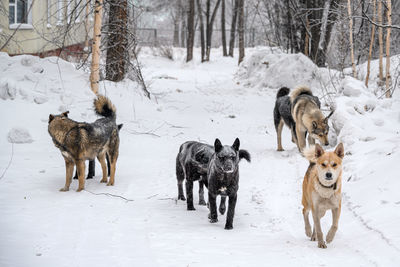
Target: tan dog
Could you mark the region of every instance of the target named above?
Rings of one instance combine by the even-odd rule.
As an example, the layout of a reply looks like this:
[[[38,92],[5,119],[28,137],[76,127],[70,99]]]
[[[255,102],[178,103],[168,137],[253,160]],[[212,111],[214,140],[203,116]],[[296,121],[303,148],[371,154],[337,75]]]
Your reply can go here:
[[[301,86],[296,88],[292,93],[290,97],[291,103],[291,112],[295,125],[295,131],[297,139],[297,147],[301,153],[306,145],[306,135],[308,132],[308,139],[309,145],[314,145],[317,138],[320,141],[322,145],[329,145],[328,138],[329,127],[328,122],[329,117],[333,114],[333,110],[326,118],[320,110],[320,102],[318,97],[314,96],[308,87]]]
[[[344,156],[344,148],[341,142],[336,148],[334,152],[325,152],[320,145],[316,144],[315,147],[311,147],[304,151],[305,157],[311,162],[303,180],[303,188],[302,201],[306,235],[313,241],[318,240],[318,248],[326,248],[326,246],[321,228],[320,220],[325,214],[327,210],[332,210],[333,223],[327,235],[326,240],[328,244],[332,241],[338,228],[338,223],[341,210],[341,193],[342,171],[342,160]],[[309,211],[311,210],[314,223],[313,233],[311,233],[311,228],[309,220]]]

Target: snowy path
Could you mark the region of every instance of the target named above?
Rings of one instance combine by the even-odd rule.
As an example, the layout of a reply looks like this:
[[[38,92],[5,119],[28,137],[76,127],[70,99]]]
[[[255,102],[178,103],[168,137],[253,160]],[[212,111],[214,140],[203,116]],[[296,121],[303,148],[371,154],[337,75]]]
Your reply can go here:
[[[138,104],[140,100],[134,100],[135,119],[132,119],[132,100],[128,97],[129,89],[121,93],[108,90],[119,111],[119,121],[124,123],[121,133],[120,155],[115,187],[106,187],[100,183],[100,167],[97,163],[97,177],[86,182],[86,192],[75,193],[78,182],[74,181],[68,193],[57,192],[64,182],[64,167],[62,159],[48,137],[45,118],[47,110],[31,115],[40,125],[35,143],[26,145],[14,145],[13,163],[5,176],[0,182],[0,266],[236,266],[395,266],[400,264],[399,245],[383,239],[378,229],[369,229],[362,218],[355,216],[351,208],[358,204],[344,201],[337,236],[326,250],[317,249],[317,244],[306,239],[301,208],[301,183],[307,164],[290,141],[289,132],[285,127],[283,138],[284,152],[276,152],[276,137],[273,125],[272,112],[276,91],[260,91],[237,84],[233,78],[235,63],[227,58],[220,64],[189,65],[184,67],[177,63],[161,60],[154,62],[148,59],[146,72],[154,77],[173,77],[174,79],[155,79],[152,87],[158,97],[158,104],[148,107]],[[223,230],[226,216],[219,216],[219,222],[211,225],[207,219],[208,209],[198,205],[197,183],[194,190],[196,211],[187,211],[185,202],[176,200],[175,156],[181,143],[187,140],[199,140],[212,143],[217,136],[225,144],[231,144],[236,136],[241,139],[241,147],[250,151],[253,163],[241,163],[240,186],[233,231]],[[10,144],[2,141],[0,162],[1,169],[8,164]],[[85,101],[79,111],[71,111],[71,116],[88,112],[90,101]],[[331,218],[329,213],[323,220],[323,233],[329,230]],[[120,195],[132,201],[105,195],[94,195],[89,192]],[[8,101],[7,108],[14,109]]]

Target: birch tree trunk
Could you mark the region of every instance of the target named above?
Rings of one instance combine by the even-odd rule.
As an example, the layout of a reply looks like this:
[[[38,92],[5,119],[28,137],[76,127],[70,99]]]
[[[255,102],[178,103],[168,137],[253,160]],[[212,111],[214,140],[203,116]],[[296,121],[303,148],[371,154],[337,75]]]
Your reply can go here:
[[[378,39],[379,41],[379,77],[380,81],[383,81],[383,40],[383,28],[381,27],[379,27]],[[382,1],[384,0],[378,0],[378,22],[381,26],[383,22],[382,7]]]
[[[227,55],[226,38],[225,20],[225,0],[222,0],[221,11],[221,36],[222,40],[223,56],[227,56],[228,54]]]
[[[188,21],[187,26],[188,24],[188,29],[187,48],[187,59],[186,61],[188,62],[193,59],[193,53],[194,37],[195,31],[194,22],[195,4],[195,0],[189,0],[189,6]]]
[[[392,24],[391,14],[392,10],[391,0],[387,0],[387,23],[389,27],[387,28],[386,43],[386,97],[389,98],[391,97],[390,86],[391,79],[390,72],[390,43],[391,27],[390,27]]]
[[[238,10],[238,6],[239,0],[235,0],[234,5],[234,7],[232,13],[232,17],[230,33],[229,53],[228,55],[232,57],[233,57],[234,53],[234,49],[236,30],[237,18]]]
[[[97,95],[98,93],[100,76],[99,73],[100,48],[101,36],[102,12],[103,0],[96,0],[95,5],[95,9],[94,14],[95,12],[94,21],[94,27],[92,47],[92,60],[91,69],[90,82],[92,91]]]
[[[239,35],[239,57],[238,64],[240,64],[242,62],[245,55],[244,42],[244,0],[239,0],[239,9],[238,13],[239,17],[238,25]]]
[[[89,10],[91,1],[90,0],[86,2],[85,17],[85,29],[86,33],[85,38],[85,46],[84,48],[87,52],[89,48],[89,40],[88,36],[89,32]]]
[[[351,0],[348,0],[347,7],[348,7],[349,23],[349,37],[351,53],[351,57],[353,76],[355,78],[357,78],[356,67],[354,58],[354,54],[353,35],[353,22],[351,8]]]
[[[372,56],[372,51],[375,38],[375,26],[376,25],[372,24],[371,38],[369,47],[369,51],[367,67],[367,73],[366,77],[365,82],[366,87],[368,87],[369,78],[370,74],[370,64]],[[372,22],[375,22],[376,20],[376,0],[373,0],[373,15]]]

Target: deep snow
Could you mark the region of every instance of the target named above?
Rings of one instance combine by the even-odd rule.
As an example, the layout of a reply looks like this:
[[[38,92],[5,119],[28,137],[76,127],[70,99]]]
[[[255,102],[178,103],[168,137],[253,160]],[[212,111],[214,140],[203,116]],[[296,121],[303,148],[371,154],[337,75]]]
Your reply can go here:
[[[141,59],[144,64],[144,74],[149,80],[154,98],[150,101],[141,95],[135,84],[128,80],[118,83],[104,82],[101,89],[117,106],[117,122],[123,124],[115,187],[107,187],[99,182],[101,174],[100,165],[96,164],[96,178],[86,182],[86,191],[76,193],[77,181],[73,181],[70,192],[59,192],[65,181],[64,161],[47,133],[48,114],[70,110],[70,117],[79,121],[92,121],[96,119],[92,106],[93,95],[89,89],[88,74],[77,70],[70,63],[54,58],[40,59],[29,56],[10,57],[0,52],[0,121],[0,169],[1,175],[11,162],[0,182],[0,266],[293,266],[395,266],[400,264],[400,206],[399,183],[400,108],[398,91],[391,100],[376,98],[376,79],[372,78],[370,88],[351,78],[332,80],[339,75],[333,71],[317,68],[302,55],[289,55],[266,48],[247,49],[246,61],[238,68],[236,59],[224,58],[214,49],[211,62],[200,64],[198,57],[192,63],[184,63],[184,50],[176,49],[174,61],[153,56],[148,49],[142,49]],[[306,83],[326,102],[333,103],[336,108],[332,121],[330,140],[334,146],[337,140],[344,142],[346,154],[344,162],[343,186],[344,198],[338,233],[326,250],[321,250],[305,236],[301,208],[301,182],[308,164],[291,142],[288,128],[283,131],[284,152],[276,152],[276,137],[272,115],[276,91],[282,85],[293,86]],[[197,211],[187,211],[185,202],[176,200],[175,158],[180,144],[189,139],[212,143],[217,136],[225,144],[231,144],[237,136],[241,139],[241,147],[252,153],[252,163],[240,163],[240,186],[233,231],[224,231],[225,216],[219,216],[219,223],[208,223],[206,207],[195,205]],[[25,144],[10,144],[6,136],[13,127],[27,128],[34,142]],[[323,232],[327,233],[332,218],[328,213],[323,220]],[[326,98],[324,86],[336,93]],[[372,75],[376,75],[375,61]],[[195,192],[195,204],[199,198]]]

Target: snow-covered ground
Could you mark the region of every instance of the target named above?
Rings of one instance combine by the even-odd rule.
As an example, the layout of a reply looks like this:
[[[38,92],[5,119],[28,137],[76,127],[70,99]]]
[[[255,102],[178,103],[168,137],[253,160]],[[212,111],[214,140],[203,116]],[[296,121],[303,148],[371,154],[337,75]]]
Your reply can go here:
[[[222,57],[220,51],[213,50],[212,62],[200,64],[198,57],[192,63],[184,63],[184,50],[175,50],[175,61],[153,56],[147,48],[142,50],[141,59],[144,65],[144,74],[151,84],[152,101],[143,97],[133,82],[127,80],[120,83],[103,82],[101,91],[111,98],[117,109],[117,123],[123,123],[115,186],[109,187],[99,183],[101,174],[100,165],[96,164],[96,178],[86,182],[86,191],[76,193],[77,181],[73,181],[70,192],[59,192],[65,181],[65,169],[62,157],[47,132],[48,115],[70,110],[70,118],[80,121],[96,120],[92,106],[93,95],[89,89],[88,74],[77,70],[70,63],[54,58],[40,59],[29,56],[10,57],[0,52],[0,227],[0,266],[284,266],[400,266],[400,179],[400,95],[397,91],[391,100],[376,98],[376,62],[374,62],[370,88],[351,78],[339,79],[337,73],[316,67],[302,55],[288,55],[266,48],[247,49],[246,61],[238,68],[236,59]],[[334,103],[336,110],[332,119],[330,138],[333,147],[338,140],[344,142],[345,150],[343,189],[344,196],[338,234],[325,251],[305,237],[301,201],[301,182],[308,164],[291,142],[288,128],[283,131],[284,152],[276,152],[276,137],[272,115],[277,88],[284,85],[292,87],[298,84],[308,84],[325,102]],[[175,158],[180,144],[188,140],[199,140],[212,144],[217,137],[225,144],[231,144],[237,136],[241,139],[241,146],[252,154],[252,163],[241,162],[239,192],[233,231],[223,230],[226,216],[220,216],[217,224],[208,223],[206,207],[195,205],[196,211],[187,211],[185,202],[176,200]],[[330,228],[331,217],[328,213],[323,220],[324,234]],[[325,97],[327,90],[337,93]],[[195,193],[195,204],[199,196]]]

